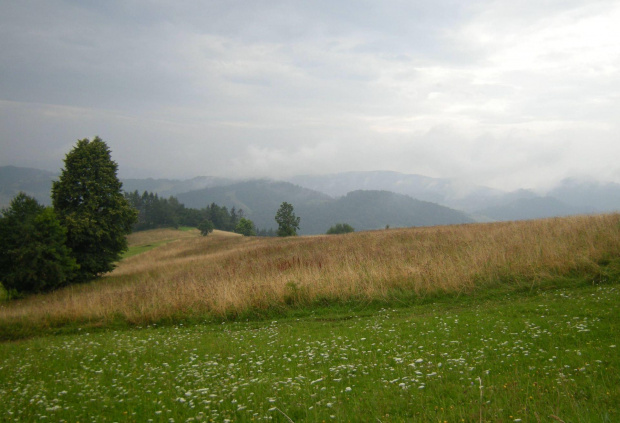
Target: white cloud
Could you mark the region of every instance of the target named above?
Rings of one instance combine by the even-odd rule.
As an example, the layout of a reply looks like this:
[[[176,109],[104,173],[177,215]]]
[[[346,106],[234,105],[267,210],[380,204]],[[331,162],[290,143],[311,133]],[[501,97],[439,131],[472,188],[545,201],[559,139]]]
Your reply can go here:
[[[474,182],[507,188],[544,186],[574,173],[620,181],[620,169],[612,158],[618,156],[620,101],[620,6],[614,1],[557,1],[395,2],[370,3],[361,9],[356,2],[274,3],[159,2],[147,9],[141,2],[82,4],[54,0],[0,4],[0,73],[0,146],[3,152],[0,163],[58,168],[64,155],[76,139],[98,134],[110,143],[121,168],[155,176],[184,177],[206,174],[266,177],[287,176],[292,174],[382,169],[468,179]]]
[[[273,177],[288,177],[300,174],[309,174],[314,173],[316,164],[322,161],[326,161],[331,164],[338,161],[342,154],[347,152],[339,151],[338,145],[334,143],[322,142],[311,146],[301,146],[288,150],[276,148],[268,148],[255,145],[250,145],[247,149],[244,155],[232,160],[232,167],[236,176],[243,177],[250,177],[256,175],[269,175]]]

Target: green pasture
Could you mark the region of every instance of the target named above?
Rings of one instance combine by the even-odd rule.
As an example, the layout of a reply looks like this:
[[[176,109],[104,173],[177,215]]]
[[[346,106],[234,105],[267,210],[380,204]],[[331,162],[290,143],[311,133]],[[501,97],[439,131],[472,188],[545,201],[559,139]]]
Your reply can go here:
[[[563,421],[613,422],[620,420],[620,285],[604,284],[545,291],[533,294],[508,293],[493,299],[442,302],[399,308],[385,308],[371,314],[355,311],[258,322],[233,322],[185,325],[154,326],[122,330],[83,331],[70,335],[47,336],[0,344],[0,421],[33,421],[102,422],[106,421],[167,422],[209,421],[226,422],[274,421],[279,422],[361,421],[374,422],[428,421],[467,422],[540,422]]]

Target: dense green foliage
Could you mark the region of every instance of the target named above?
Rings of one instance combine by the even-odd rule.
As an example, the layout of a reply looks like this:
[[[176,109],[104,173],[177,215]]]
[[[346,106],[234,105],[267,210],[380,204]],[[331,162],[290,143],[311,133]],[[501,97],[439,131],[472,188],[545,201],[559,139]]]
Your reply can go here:
[[[212,222],[210,220],[206,219],[200,223],[197,227],[200,231],[202,236],[206,236],[214,230],[214,226]]]
[[[292,236],[296,236],[299,228],[300,222],[300,218],[295,215],[293,206],[287,202],[283,202],[278,210],[276,214],[275,219],[278,224],[278,236],[283,237]]]
[[[79,140],[74,148],[66,155],[64,168],[58,181],[54,182],[52,188],[52,198],[55,211],[59,217],[61,223],[67,230],[67,245],[72,251],[80,267],[75,281],[83,282],[114,269],[113,263],[120,259],[122,252],[127,249],[126,235],[130,232],[138,214],[128,203],[121,191],[122,185],[117,176],[117,164],[112,160],[109,148],[98,136],[91,140],[87,139]]]
[[[40,205],[35,199],[21,193],[13,199],[9,208],[3,211],[0,220],[0,281],[7,291],[20,293],[48,291],[63,285],[73,276],[78,267],[70,249],[66,245],[66,229],[61,226],[53,210]]]
[[[156,194],[145,191],[141,196],[137,191],[129,193],[125,193],[125,197],[131,206],[138,211],[138,217],[136,222],[133,227],[133,231],[138,231],[166,227],[178,227],[180,220],[183,220],[185,209],[173,196],[168,199],[161,198]]]
[[[135,191],[131,193],[125,193],[125,197],[131,206],[138,210],[138,218],[133,228],[136,231],[159,228],[184,226],[197,227],[206,220],[210,221],[215,229],[226,231],[235,231],[240,220],[244,215],[243,210],[236,210],[234,206],[229,211],[227,207],[213,203],[201,209],[186,208],[177,198],[172,196],[167,199],[160,197],[156,194],[145,191],[142,195]]]
[[[354,232],[354,228],[350,225],[345,223],[339,223],[329,228],[330,229],[325,233],[330,234],[341,234]]]
[[[241,234],[245,236],[256,236],[256,231],[253,222],[250,220],[245,218],[241,218],[238,223],[235,229],[235,232]]]

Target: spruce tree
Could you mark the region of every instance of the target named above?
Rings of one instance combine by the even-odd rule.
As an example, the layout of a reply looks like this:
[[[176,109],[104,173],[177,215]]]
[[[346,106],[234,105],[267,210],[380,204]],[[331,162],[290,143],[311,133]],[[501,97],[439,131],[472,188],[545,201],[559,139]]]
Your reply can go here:
[[[98,136],[91,140],[87,139],[79,140],[74,148],[66,155],[64,168],[58,181],[54,182],[52,188],[53,206],[62,224],[67,230],[67,245],[71,249],[80,267],[76,282],[83,282],[110,271],[114,268],[114,262],[119,260],[122,252],[127,249],[126,235],[130,233],[133,224],[137,218],[137,212],[129,205],[122,192],[122,185],[117,176],[117,164],[112,160],[109,148]]]
[[[296,236],[300,225],[300,218],[295,215],[293,206],[287,202],[283,202],[280,207],[276,214],[275,219],[279,226],[277,233],[279,237]]]
[[[12,201],[9,208],[2,211],[0,219],[0,281],[7,291],[20,293],[48,291],[63,285],[71,279],[78,267],[70,249],[65,245],[66,239],[66,231],[60,224],[52,208],[42,206],[34,199],[21,192]]]

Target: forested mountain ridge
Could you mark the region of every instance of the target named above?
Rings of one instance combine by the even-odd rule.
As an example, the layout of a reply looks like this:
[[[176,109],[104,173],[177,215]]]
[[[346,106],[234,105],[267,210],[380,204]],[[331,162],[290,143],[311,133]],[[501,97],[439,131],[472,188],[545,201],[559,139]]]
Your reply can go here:
[[[375,190],[388,191],[409,196],[413,198],[467,211],[471,211],[480,208],[480,204],[489,205],[495,205],[505,193],[502,191],[444,178],[436,178],[413,174],[406,174],[390,171],[361,171],[322,175],[301,175],[292,177],[287,180],[303,187],[326,193],[334,197],[339,197],[356,190]]]
[[[466,213],[435,204],[414,199],[410,197],[385,191],[367,190],[357,190],[337,199],[332,198],[324,194],[288,183],[263,180],[246,182],[220,187],[208,188],[179,195],[177,199],[188,207],[201,208],[213,202],[230,208],[234,207],[254,222],[257,227],[262,229],[275,228],[274,216],[281,203],[285,201],[294,205],[296,215],[301,217],[300,234],[316,234],[325,233],[335,223],[348,223],[358,230],[380,229],[388,225],[393,227],[424,226],[474,222]]]
[[[468,185],[451,180],[387,171],[366,172],[348,172],[330,175],[300,176],[289,178],[293,183],[268,180],[250,180],[243,182],[230,179],[206,176],[183,180],[161,179],[121,179],[125,193],[137,191],[141,194],[145,191],[156,193],[162,198],[177,196],[186,207],[201,208],[212,203],[244,210],[255,216],[259,229],[274,227],[273,216],[281,202],[286,201],[295,205],[296,210],[305,210],[312,204],[330,203],[337,198],[354,191],[388,191],[470,213],[479,221],[516,220],[584,213],[620,211],[620,184],[579,179],[566,179],[545,193],[538,193],[528,190],[506,192],[481,186]],[[18,192],[23,191],[44,204],[50,204],[50,189],[52,180],[59,178],[57,173],[37,169],[6,166],[0,168],[0,207],[6,207]],[[318,231],[312,216],[302,222],[302,234],[309,230]],[[208,193],[209,204],[204,202],[208,198],[197,193],[203,190]],[[331,216],[339,217],[338,213],[330,211]],[[327,225],[343,222],[323,222]],[[366,221],[361,220],[362,227],[367,225]],[[307,210],[310,217],[313,210]]]
[[[430,226],[469,223],[475,222],[472,218],[464,212],[448,208],[434,203],[418,200],[408,196],[387,191],[371,190],[357,190],[323,205],[308,208],[305,220],[302,212],[307,210],[300,209],[299,216],[302,216],[301,230],[305,233],[324,233],[334,223],[346,222],[358,230],[365,230],[382,229],[387,226],[396,227]]]
[[[244,215],[253,221],[257,228],[263,229],[276,228],[275,215],[282,202],[287,202],[294,205],[296,213],[300,215],[301,211],[315,206],[333,201],[328,195],[300,187],[290,183],[265,180],[254,180],[229,185],[202,189],[177,195],[178,200],[187,207],[200,209],[211,203],[215,203],[230,208],[234,207],[242,211]],[[304,223],[302,218],[302,233],[310,233],[303,230]]]
[[[537,213],[547,216],[581,213],[620,211],[620,184],[612,182],[604,182],[585,179],[568,178],[561,181],[555,186],[545,191],[535,192],[525,189],[519,189],[512,191],[503,191],[456,180],[388,171],[348,172],[327,175],[303,175],[291,177],[288,181],[304,187],[326,193],[335,197],[341,196],[355,190],[384,190],[406,195],[421,200],[476,214],[489,210],[499,213],[501,209],[510,208],[517,209],[516,213],[511,212],[501,215],[499,220],[507,220],[510,215],[516,219],[526,219]],[[522,215],[518,212],[519,206],[524,206]],[[542,207],[547,202],[548,208]],[[548,198],[553,197],[555,202]]]

